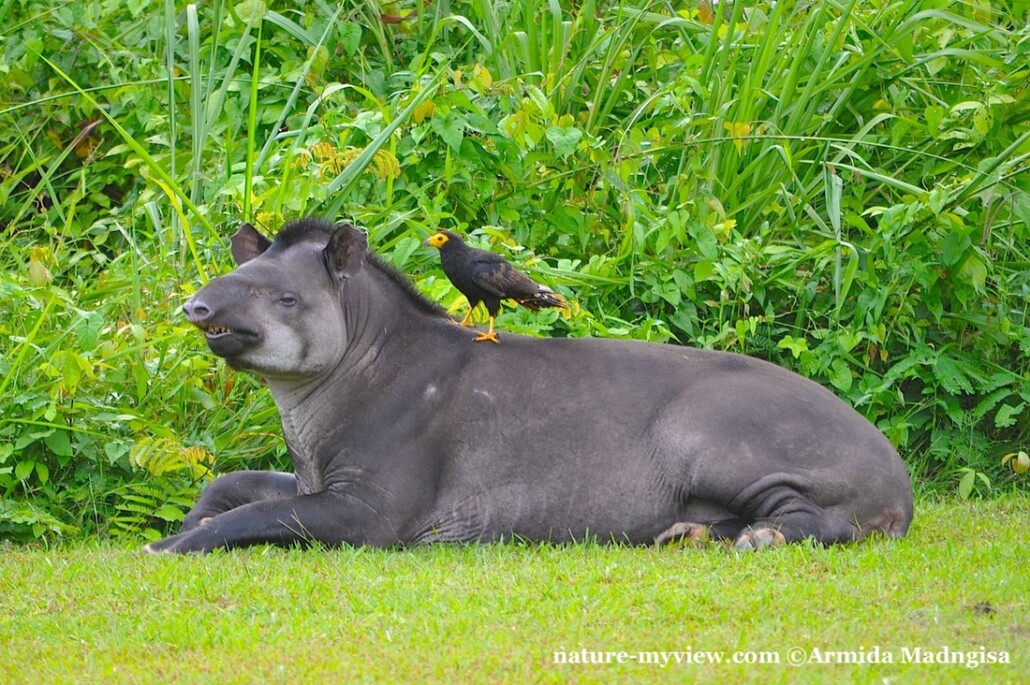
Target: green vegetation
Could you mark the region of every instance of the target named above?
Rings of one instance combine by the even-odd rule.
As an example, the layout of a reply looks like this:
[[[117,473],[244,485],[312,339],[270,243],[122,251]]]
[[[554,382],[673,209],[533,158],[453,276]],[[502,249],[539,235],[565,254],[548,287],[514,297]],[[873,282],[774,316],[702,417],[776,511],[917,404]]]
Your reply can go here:
[[[625,548],[587,544],[564,547],[512,545],[419,548],[402,553],[364,548],[303,552],[260,547],[209,556],[153,557],[111,542],[9,547],[0,552],[0,681],[9,684],[102,682],[223,683],[367,682],[516,683],[538,682],[971,683],[1021,683],[1030,665],[1025,561],[1030,555],[1030,502],[1025,496],[964,503],[921,501],[910,535],[902,540],[878,539],[845,547],[792,546],[758,554],[738,554],[717,545],[696,549]],[[724,664],[555,664],[554,653],[583,651],[725,652]],[[813,663],[797,668],[786,663],[791,649],[875,653],[892,653],[893,664]],[[906,664],[903,649],[940,652],[946,647],[954,653],[1007,652],[1010,664]],[[733,652],[767,653],[762,665],[729,664]]]
[[[0,4],[0,318],[0,536],[21,540],[60,535],[158,536],[178,522],[212,472],[287,466],[273,406],[255,379],[225,371],[177,311],[199,284],[230,267],[226,239],[244,219],[274,233],[284,219],[311,213],[349,219],[369,229],[372,245],[415,279],[425,293],[456,310],[464,304],[419,242],[439,227],[470,234],[473,243],[499,251],[576,303],[569,315],[508,311],[498,322],[500,329],[555,336],[635,337],[733,350],[769,359],[826,384],[878,425],[901,450],[921,489],[976,497],[1029,488],[1024,466],[1030,431],[1030,208],[1027,80],[1030,49],[1026,4],[903,0],[726,3],[714,15],[705,3],[589,0],[570,6],[540,0],[416,2],[210,3],[16,0]],[[401,563],[440,563],[429,553]]]

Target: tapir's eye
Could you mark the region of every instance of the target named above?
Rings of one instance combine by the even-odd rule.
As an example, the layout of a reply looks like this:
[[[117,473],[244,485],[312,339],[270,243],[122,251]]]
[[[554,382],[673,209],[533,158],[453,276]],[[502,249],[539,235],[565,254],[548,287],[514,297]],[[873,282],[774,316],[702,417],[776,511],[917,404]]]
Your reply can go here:
[[[281,304],[288,307],[294,306],[298,301],[296,296],[291,293],[286,293],[281,296],[280,301]]]

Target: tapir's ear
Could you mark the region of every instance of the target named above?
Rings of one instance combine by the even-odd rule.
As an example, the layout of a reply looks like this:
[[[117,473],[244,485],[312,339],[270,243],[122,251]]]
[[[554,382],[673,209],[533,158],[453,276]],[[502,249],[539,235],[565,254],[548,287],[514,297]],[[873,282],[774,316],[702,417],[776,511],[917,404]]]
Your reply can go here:
[[[249,223],[244,223],[231,239],[231,252],[237,264],[241,265],[255,258],[267,250],[272,244],[270,240],[261,234]]]
[[[325,249],[326,262],[335,278],[342,279],[349,278],[358,272],[363,266],[368,245],[366,232],[356,228],[349,223],[343,223],[338,226]]]

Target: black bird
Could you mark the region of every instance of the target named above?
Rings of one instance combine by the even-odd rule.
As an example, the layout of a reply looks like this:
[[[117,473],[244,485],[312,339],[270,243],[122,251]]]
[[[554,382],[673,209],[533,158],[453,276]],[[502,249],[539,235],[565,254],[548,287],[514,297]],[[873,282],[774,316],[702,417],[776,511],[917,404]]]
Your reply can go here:
[[[494,331],[494,321],[500,310],[500,300],[510,299],[534,311],[547,307],[565,307],[564,300],[548,287],[539,284],[514,268],[499,255],[483,250],[469,247],[458,234],[444,230],[432,234],[422,245],[440,249],[442,269],[450,281],[468,299],[470,310],[459,323],[463,326],[471,327],[470,319],[473,311],[480,302],[484,303],[489,315],[489,332],[476,334],[475,342],[488,340],[499,344],[498,336]]]

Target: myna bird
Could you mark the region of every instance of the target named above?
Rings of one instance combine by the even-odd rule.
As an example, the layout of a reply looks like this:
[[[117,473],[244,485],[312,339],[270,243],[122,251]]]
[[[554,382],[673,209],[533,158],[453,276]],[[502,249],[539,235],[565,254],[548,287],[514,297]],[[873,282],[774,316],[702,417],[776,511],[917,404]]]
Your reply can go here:
[[[484,302],[489,315],[489,330],[485,333],[478,333],[474,340],[478,342],[488,340],[499,344],[498,336],[494,331],[495,318],[499,313],[501,300],[510,299],[534,311],[547,307],[565,307],[564,300],[548,287],[539,284],[515,269],[500,255],[467,246],[460,236],[450,231],[442,230],[431,235],[422,245],[440,249],[442,269],[450,281],[468,300],[470,307],[468,312],[459,324],[471,328],[470,319],[473,311],[480,302]]]

